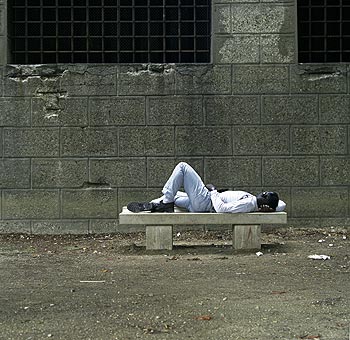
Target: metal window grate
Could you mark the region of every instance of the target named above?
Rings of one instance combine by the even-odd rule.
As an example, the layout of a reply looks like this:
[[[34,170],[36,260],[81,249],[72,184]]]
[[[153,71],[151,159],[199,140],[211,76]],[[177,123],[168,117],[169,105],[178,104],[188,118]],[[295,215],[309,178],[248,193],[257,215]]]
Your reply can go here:
[[[298,0],[298,54],[299,62],[306,63],[343,62],[350,62],[350,0]]]
[[[12,62],[21,64],[76,63],[204,63],[210,61],[211,10],[210,0],[11,0],[10,15],[11,24],[10,35],[12,58]]]

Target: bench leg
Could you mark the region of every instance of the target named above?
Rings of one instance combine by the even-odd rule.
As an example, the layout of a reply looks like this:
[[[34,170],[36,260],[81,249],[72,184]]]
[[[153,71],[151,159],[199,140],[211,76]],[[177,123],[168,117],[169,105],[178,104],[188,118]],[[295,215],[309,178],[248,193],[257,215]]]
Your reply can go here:
[[[233,248],[236,249],[261,249],[261,225],[233,225],[233,236],[232,234]]]
[[[173,247],[173,226],[146,226],[146,249],[149,250],[160,250],[164,249],[171,250]]]

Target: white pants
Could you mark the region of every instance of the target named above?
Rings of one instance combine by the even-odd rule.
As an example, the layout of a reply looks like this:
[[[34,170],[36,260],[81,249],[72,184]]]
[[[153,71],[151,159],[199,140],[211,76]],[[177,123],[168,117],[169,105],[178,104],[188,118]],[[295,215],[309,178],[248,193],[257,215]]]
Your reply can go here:
[[[155,202],[163,199],[167,202],[174,202],[176,206],[187,209],[188,211],[195,212],[208,212],[212,210],[211,196],[209,191],[196,171],[188,164],[184,162],[180,162],[174,169],[173,172],[164,186],[162,192],[164,196],[159,199],[152,201]],[[178,191],[183,187],[185,192]]]

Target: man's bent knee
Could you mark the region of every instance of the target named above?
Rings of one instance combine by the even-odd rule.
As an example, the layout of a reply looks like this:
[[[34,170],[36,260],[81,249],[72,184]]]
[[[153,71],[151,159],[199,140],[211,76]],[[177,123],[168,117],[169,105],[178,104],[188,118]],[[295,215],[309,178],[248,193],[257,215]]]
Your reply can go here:
[[[181,161],[183,162],[179,162],[177,165],[177,167],[184,168],[189,166],[189,164],[185,162]]]

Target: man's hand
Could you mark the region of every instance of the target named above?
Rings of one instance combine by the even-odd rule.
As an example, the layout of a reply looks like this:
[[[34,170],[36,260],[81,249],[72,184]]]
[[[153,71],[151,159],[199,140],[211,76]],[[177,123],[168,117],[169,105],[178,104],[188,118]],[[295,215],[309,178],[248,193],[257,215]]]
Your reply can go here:
[[[270,207],[271,206],[265,205],[261,205],[258,209],[259,212],[275,212],[275,210]]]
[[[206,187],[209,191],[213,191],[217,189],[216,188],[213,184],[207,184]]]

